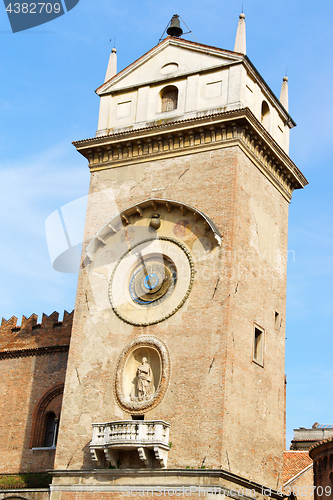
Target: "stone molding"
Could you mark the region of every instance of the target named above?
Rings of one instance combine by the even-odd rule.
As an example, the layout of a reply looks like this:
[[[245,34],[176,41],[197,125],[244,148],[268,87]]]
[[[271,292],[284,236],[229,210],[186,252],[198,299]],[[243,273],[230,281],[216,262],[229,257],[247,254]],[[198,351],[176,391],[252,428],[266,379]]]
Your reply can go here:
[[[69,352],[69,345],[61,345],[59,346],[55,346],[36,348],[17,350],[8,351],[0,352],[0,359],[16,358],[34,356],[38,356],[58,353],[63,352]]]
[[[125,347],[119,358],[114,383],[114,392],[117,403],[123,410],[133,415],[139,415],[151,410],[159,404],[164,396],[168,386],[170,375],[170,359],[168,350],[165,344],[160,340],[152,336],[148,336],[144,335],[137,338]],[[133,351],[141,347],[151,347],[157,350],[160,356],[161,362],[161,373],[159,385],[154,394],[149,400],[139,401],[128,401],[125,396],[123,389],[123,383],[124,371],[127,359]]]
[[[301,189],[308,183],[306,179],[289,157],[259,122],[248,108],[242,108],[237,110],[225,112],[218,112],[194,118],[164,123],[140,129],[125,131],[85,140],[73,142],[79,152],[88,159],[90,171],[94,171],[123,166],[133,163],[150,162],[150,161],[229,147],[239,146],[289,202],[294,189]]]

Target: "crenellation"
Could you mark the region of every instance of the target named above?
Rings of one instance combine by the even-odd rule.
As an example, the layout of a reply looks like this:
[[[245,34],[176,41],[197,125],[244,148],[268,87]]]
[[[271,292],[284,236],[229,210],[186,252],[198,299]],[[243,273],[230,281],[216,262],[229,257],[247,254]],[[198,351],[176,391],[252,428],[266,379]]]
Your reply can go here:
[[[58,312],[54,311],[54,312],[49,315],[49,316],[44,313],[43,312],[42,319],[42,326],[45,327],[58,322],[59,314]]]
[[[38,317],[35,313],[28,317],[22,316],[21,325],[17,325],[17,318],[14,316],[8,320],[2,319],[0,330],[0,352],[4,353],[12,351],[29,350],[44,348],[50,348],[56,345],[63,346],[69,345],[73,319],[74,310],[70,313],[64,310],[63,321],[58,321],[60,315],[56,311],[49,315],[43,314],[41,323],[38,323]]]
[[[12,316],[9,320],[5,320],[3,317],[2,320],[0,330],[1,332],[1,329],[9,329],[16,328],[18,318],[14,316]]]

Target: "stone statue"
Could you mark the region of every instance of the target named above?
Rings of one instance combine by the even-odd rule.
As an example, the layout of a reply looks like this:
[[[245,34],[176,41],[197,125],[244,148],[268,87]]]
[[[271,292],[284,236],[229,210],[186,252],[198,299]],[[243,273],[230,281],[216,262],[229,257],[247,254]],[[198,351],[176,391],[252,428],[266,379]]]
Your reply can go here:
[[[152,389],[151,385],[152,379],[152,371],[146,357],[142,357],[142,364],[138,367],[137,372],[137,390],[139,399],[145,399],[151,396]]]

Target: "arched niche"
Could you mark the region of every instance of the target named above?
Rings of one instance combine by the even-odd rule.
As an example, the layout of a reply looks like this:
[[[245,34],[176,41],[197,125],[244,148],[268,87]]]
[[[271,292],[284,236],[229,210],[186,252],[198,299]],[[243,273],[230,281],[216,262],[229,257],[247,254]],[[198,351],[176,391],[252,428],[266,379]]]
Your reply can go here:
[[[178,103],[178,88],[173,85],[169,85],[165,87],[160,91],[161,108],[161,112],[168,112],[177,109]]]
[[[169,354],[166,346],[161,340],[151,336],[140,336],[125,347],[120,356],[118,362],[115,377],[114,387],[116,399],[120,407],[125,411],[133,415],[139,415],[148,411],[155,407],[161,401],[165,394],[169,382],[170,372],[170,363]],[[140,376],[142,365],[144,374],[148,374],[149,382],[149,390],[140,394]]]
[[[261,110],[261,122],[264,127],[269,131],[270,123],[270,109],[268,103],[264,100],[262,101]]]
[[[196,226],[194,229],[206,250],[212,248],[217,245],[221,245],[222,239],[222,235],[212,220],[203,213],[194,207],[174,200],[166,199],[156,199],[152,198],[138,203],[126,209],[110,218],[98,231],[87,246],[86,253],[87,259],[85,265],[99,258],[101,262],[96,262],[97,265],[103,265],[104,262],[113,262],[128,249],[128,237],[129,235],[131,247],[137,243],[137,242],[154,237],[158,238],[160,234],[163,234],[163,222],[174,219],[175,229],[173,236],[188,244],[186,237],[191,231],[191,226]],[[162,227],[156,231],[150,227],[149,222],[155,213],[162,222]],[[127,237],[121,234],[126,229]],[[104,256],[99,257],[100,252]],[[148,223],[143,223],[146,219]]]

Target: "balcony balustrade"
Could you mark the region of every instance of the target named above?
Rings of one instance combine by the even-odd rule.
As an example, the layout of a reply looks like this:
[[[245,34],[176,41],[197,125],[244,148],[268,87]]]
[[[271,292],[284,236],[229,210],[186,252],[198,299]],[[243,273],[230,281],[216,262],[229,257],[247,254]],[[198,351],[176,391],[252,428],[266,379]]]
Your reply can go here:
[[[98,462],[101,467],[105,467],[106,463],[110,463],[112,467],[117,467],[117,462],[119,458],[119,451],[133,450],[137,450],[139,457],[148,469],[153,467],[153,453],[160,467],[165,468],[167,465],[167,460],[169,448],[169,434],[170,424],[160,420],[147,421],[139,420],[123,420],[100,424],[96,423],[92,424],[93,428],[92,440],[90,444],[90,449],[93,460]]]

